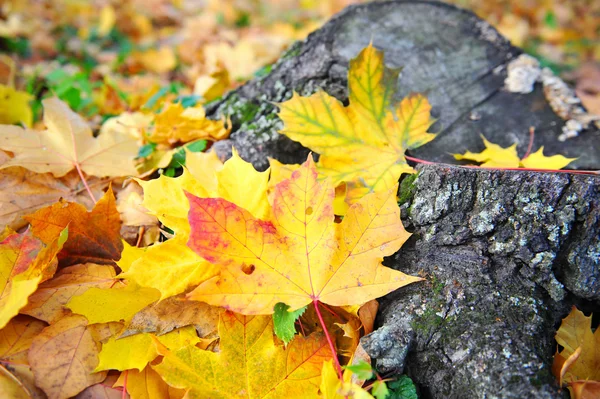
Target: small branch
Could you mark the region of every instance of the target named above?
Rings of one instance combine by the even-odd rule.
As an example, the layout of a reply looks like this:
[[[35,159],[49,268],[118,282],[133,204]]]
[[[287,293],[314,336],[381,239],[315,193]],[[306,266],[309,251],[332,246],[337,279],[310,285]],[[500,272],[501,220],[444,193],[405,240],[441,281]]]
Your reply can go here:
[[[74,163],[74,165],[80,177],[80,178],[90,197],[93,201],[95,203],[97,203],[97,201],[87,182],[87,181],[78,163]]]
[[[525,154],[522,159],[523,159],[527,158],[530,154],[533,146],[533,144],[535,133],[535,127],[531,126],[529,129],[529,142],[527,150]]]
[[[337,353],[331,337],[329,333],[326,325],[323,318],[318,305],[319,303],[317,299],[314,299],[313,302],[316,312],[324,332],[330,348],[339,379],[343,382],[343,378],[341,366],[337,357]]]

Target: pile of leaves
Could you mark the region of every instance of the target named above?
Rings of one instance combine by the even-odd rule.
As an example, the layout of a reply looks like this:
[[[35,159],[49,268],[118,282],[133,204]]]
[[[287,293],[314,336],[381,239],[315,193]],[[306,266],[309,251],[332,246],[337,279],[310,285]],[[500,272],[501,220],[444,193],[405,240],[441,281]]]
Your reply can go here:
[[[305,12],[288,22],[262,20],[262,2],[211,2],[198,13],[190,3],[155,0],[150,8],[146,2],[73,2],[64,0],[41,7],[34,2],[9,2],[2,10],[7,17],[0,25],[1,45],[14,55],[0,59],[3,94],[0,119],[0,240],[0,396],[20,398],[119,397],[144,398],[245,397],[416,398],[415,388],[407,377],[392,381],[377,375],[358,340],[373,330],[377,307],[376,298],[421,279],[382,266],[383,257],[394,254],[410,236],[401,225],[396,194],[400,175],[414,172],[404,153],[432,140],[430,106],[425,96],[414,94],[393,105],[397,73],[384,67],[383,55],[371,45],[350,62],[348,107],[322,91],[305,98],[297,95],[279,105],[284,134],[321,155],[316,164],[311,155],[303,165],[283,165],[272,159],[269,171],[258,172],[235,153],[225,164],[209,148],[230,133],[230,121],[208,119],[203,106],[255,74],[263,74],[282,49],[346,4],[342,1],[301,2]],[[514,148],[501,149],[488,142],[483,153],[462,156],[497,168],[494,160],[511,158],[510,167],[561,168],[571,160],[544,157],[541,150],[519,161]],[[295,4],[277,10],[285,16]]]

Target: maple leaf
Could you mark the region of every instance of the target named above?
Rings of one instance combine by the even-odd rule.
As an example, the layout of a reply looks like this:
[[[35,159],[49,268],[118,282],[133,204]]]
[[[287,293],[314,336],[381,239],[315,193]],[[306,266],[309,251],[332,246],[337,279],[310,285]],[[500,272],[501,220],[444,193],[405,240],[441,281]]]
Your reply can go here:
[[[32,342],[28,357],[32,369],[35,376],[36,385],[40,387],[47,395],[49,399],[62,399],[74,396],[89,386],[103,381],[106,376],[106,372],[92,373],[98,362],[98,356],[99,348],[94,339],[93,332],[89,327],[86,319],[81,316],[74,315],[65,317],[44,329]]]
[[[112,266],[88,263],[67,267],[62,269],[51,279],[41,284],[35,292],[29,298],[28,304],[19,312],[26,314],[47,322],[52,323],[69,314],[71,314],[65,306],[73,296],[81,294],[91,287],[102,288],[108,288],[114,284],[115,271]]]
[[[60,261],[62,266],[84,263],[110,264],[119,259],[123,247],[120,237],[121,223],[114,196],[111,187],[105,195],[98,201],[92,211],[88,212],[84,206],[62,200],[48,207],[43,208],[32,214],[23,218],[30,223],[33,234],[47,244],[53,241],[63,229],[69,226],[69,238],[59,256]]]
[[[100,135],[95,138],[85,120],[75,113],[63,102],[56,98],[43,99],[44,113],[44,120],[47,130],[43,131],[24,129],[17,126],[0,125],[0,149],[14,153],[14,157],[3,164],[0,168],[4,168],[12,166],[21,166],[38,173],[50,172],[56,177],[64,176],[73,169],[95,176],[115,176],[138,175],[133,163],[138,150],[135,138],[126,134]]]
[[[369,393],[356,384],[351,381],[352,377],[352,371],[348,369],[345,370],[343,376],[343,381],[340,380],[333,366],[333,362],[330,360],[323,363],[322,376],[320,387],[323,399],[343,399],[341,398],[370,399],[374,398]]]
[[[185,390],[179,390],[166,384],[157,372],[153,370],[150,366],[146,366],[141,372],[135,369],[123,371],[114,386],[123,387],[125,382],[125,375],[127,379],[127,386],[126,388],[132,399],[140,398],[141,399],[159,399],[164,398],[175,399],[179,399],[183,398],[185,394]]]
[[[15,230],[25,226],[27,222],[21,218],[43,207],[48,206],[56,202],[61,198],[67,201],[76,202],[83,205],[90,210],[94,205],[88,194],[77,172],[73,171],[60,178],[55,178],[51,173],[36,173],[21,167],[12,167],[0,171],[0,226],[7,225]],[[96,198],[100,198],[108,184],[107,181],[93,177],[87,179],[87,183]]]
[[[266,194],[268,172],[258,172],[248,163],[242,160],[234,149],[232,157],[223,165],[213,153],[187,153],[186,167],[181,176],[174,178],[163,176],[151,181],[138,181],[144,190],[144,207],[164,224],[175,232],[175,237],[165,242],[151,246],[119,277],[133,280],[139,285],[158,289],[161,293],[161,300],[181,293],[218,273],[218,268],[200,257],[186,245],[189,238],[190,227],[188,220],[189,203],[185,195],[184,190],[199,196],[223,197],[246,208],[258,217],[263,217],[269,209]],[[245,187],[254,187],[250,192]],[[239,185],[242,180],[245,185]]]
[[[110,337],[108,341],[103,343],[102,350],[99,355],[99,363],[95,371],[109,370],[112,369],[121,371],[131,369],[143,370],[147,364],[156,358],[159,354],[153,341],[154,338],[171,350],[177,350],[183,347],[197,344],[200,340],[193,326],[190,326],[172,331],[159,337],[152,334],[145,333],[133,335],[125,338],[120,338]]]
[[[199,349],[193,346],[185,347],[177,351],[171,351],[157,343],[158,352],[165,357],[161,363],[153,367],[169,385],[177,388],[189,390],[186,397],[193,398],[272,398],[285,396],[290,397],[316,398],[323,360],[331,358],[325,337],[321,334],[313,334],[308,337],[297,337],[285,348],[274,344],[271,317],[261,316],[245,316],[226,311],[222,313],[219,325],[220,347],[219,354]]]
[[[40,240],[33,236],[30,229],[22,234],[13,233],[6,236],[0,243],[0,328],[4,327],[27,303],[29,297],[37,288],[39,283],[52,277],[56,270],[56,255],[61,249],[66,239],[67,235],[66,229],[55,236],[54,240],[46,245]]]
[[[22,123],[26,126],[31,126],[33,119],[33,113],[29,104],[29,102],[33,100],[33,96],[27,92],[19,91],[11,87],[0,84],[0,123],[5,124],[9,124]]]
[[[116,382],[118,378],[117,375],[109,374],[106,379],[99,383],[92,385],[84,390],[78,395],[74,399],[94,399],[98,398],[105,399],[123,399],[123,394],[122,390],[113,386]]]
[[[517,144],[504,148],[496,144],[490,142],[482,135],[485,148],[481,153],[474,153],[467,151],[463,154],[454,154],[455,159],[460,160],[469,160],[481,163],[480,167],[493,168],[516,168],[523,167],[533,169],[562,169],[577,158],[567,158],[561,155],[556,155],[548,157],[543,155],[543,145],[539,150],[523,159],[520,159],[517,153]]]
[[[271,218],[265,220],[257,219],[251,213],[224,199],[199,198],[188,193],[190,204],[189,218],[192,229],[188,246],[204,258],[221,266],[220,275],[204,282],[188,295],[189,299],[198,300],[245,314],[272,314],[274,306],[280,302],[289,305],[292,311],[317,301],[334,305],[361,304],[420,279],[383,266],[383,257],[394,254],[410,235],[403,228],[396,199],[397,187],[381,192],[368,195],[352,206],[341,223],[335,225],[332,207],[334,191],[330,181],[317,181],[317,171],[310,155],[303,167],[293,173],[291,178],[278,184],[272,200]]]
[[[559,329],[556,334],[556,340],[563,350],[555,354],[552,370],[554,374],[559,380],[560,385],[568,384],[572,398],[579,399],[592,398],[600,389],[600,328],[592,333],[592,316],[587,317],[574,306],[569,315],[563,320]]]
[[[278,105],[280,109],[279,116],[285,124],[281,133],[320,154],[318,169],[321,174],[332,178],[335,187],[343,181],[351,183],[351,198],[356,199],[370,191],[379,191],[393,187],[402,173],[412,173],[413,169],[406,162],[404,155],[406,150],[418,147],[432,140],[436,135],[426,132],[434,121],[430,117],[431,106],[422,95],[412,95],[402,100],[394,112],[390,108],[395,89],[398,72],[385,68],[382,54],[370,44],[350,63],[348,75],[350,103],[346,108],[336,99],[321,91],[305,98],[295,93],[291,99]]]
[[[154,125],[150,130],[148,137],[149,141],[156,143],[172,144],[178,142],[188,142],[193,140],[202,139],[218,140],[226,138],[229,134],[230,128],[225,126],[224,121],[215,121],[207,119],[204,109],[201,105],[194,107],[184,108],[181,103],[168,103],[161,112],[155,116]]]

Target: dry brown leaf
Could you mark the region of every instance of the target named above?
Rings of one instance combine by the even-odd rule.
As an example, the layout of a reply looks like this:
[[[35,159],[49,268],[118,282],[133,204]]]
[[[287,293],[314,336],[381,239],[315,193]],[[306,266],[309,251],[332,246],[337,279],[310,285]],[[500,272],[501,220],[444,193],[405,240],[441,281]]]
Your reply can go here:
[[[60,264],[64,266],[82,263],[110,264],[119,259],[123,246],[120,237],[120,227],[121,223],[119,214],[116,209],[116,201],[110,188],[105,195],[97,203],[91,212],[87,212],[84,206],[62,200],[25,217],[31,226],[34,235],[38,237],[45,243],[51,242],[61,230],[68,226],[69,238],[59,256]]]
[[[117,381],[118,377],[118,374],[109,374],[104,381],[93,385],[87,388],[76,396],[75,399],[126,399],[130,397],[127,393],[123,394],[123,390],[120,388],[115,388],[114,385]],[[138,399],[135,396],[134,399]]]
[[[124,337],[143,332],[151,332],[161,335],[177,328],[189,325],[194,325],[200,337],[210,337],[216,334],[219,315],[219,308],[214,307],[202,302],[181,300],[185,297],[185,294],[181,294],[150,305],[138,312],[127,326],[121,337]]]
[[[67,201],[79,203],[87,209],[92,209],[94,204],[86,190],[77,172],[72,171],[60,178],[56,178],[50,173],[36,173],[21,167],[12,167],[0,171],[0,228],[6,225],[16,230],[28,224],[22,217],[46,206],[50,206],[61,198]],[[88,177],[87,182],[96,198],[100,198],[108,184],[108,180],[94,177]],[[0,156],[4,153],[0,152]]]
[[[375,320],[379,306],[379,302],[375,299],[366,303],[359,308],[358,312],[358,316],[361,322],[364,329],[364,335],[370,334],[373,330]]]
[[[106,372],[92,373],[98,363],[99,345],[94,341],[92,333],[88,327],[86,317],[74,315],[63,318],[54,324],[46,328],[33,340],[29,354],[29,361],[35,377],[35,383],[47,394],[49,399],[65,399],[76,395],[88,387],[101,382],[106,378]]]

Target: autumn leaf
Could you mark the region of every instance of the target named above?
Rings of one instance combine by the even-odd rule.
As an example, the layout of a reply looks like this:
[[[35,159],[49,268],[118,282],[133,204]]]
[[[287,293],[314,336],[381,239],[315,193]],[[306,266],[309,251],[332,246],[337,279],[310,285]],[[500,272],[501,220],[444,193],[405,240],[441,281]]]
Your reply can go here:
[[[153,288],[141,287],[134,283],[131,283],[124,287],[120,283],[110,288],[103,288],[91,287],[81,294],[70,298],[66,305],[73,313],[82,315],[86,317],[90,323],[103,323],[124,321],[128,323],[136,313],[159,299],[160,293]]]
[[[224,199],[199,198],[189,193],[190,209],[189,218],[192,231],[188,245],[202,257],[220,266],[220,275],[204,282],[188,295],[189,299],[198,300],[245,314],[272,314],[274,306],[280,302],[287,304],[294,311],[310,303],[321,302],[339,306],[363,303],[421,279],[384,267],[381,263],[383,257],[394,254],[410,235],[403,229],[396,200],[396,187],[366,196],[352,206],[341,223],[335,224],[332,206],[334,191],[329,180],[319,182],[315,165],[310,156],[302,168],[293,173],[291,178],[277,185],[272,202],[271,217],[265,220],[258,219],[244,209]]]
[[[30,127],[33,121],[33,113],[29,104],[33,99],[32,95],[26,92],[17,90],[11,87],[0,84],[0,123],[5,124],[12,124],[23,123],[25,126]]]
[[[180,399],[184,397],[186,391],[173,388],[166,384],[157,372],[153,370],[150,366],[147,366],[141,371],[133,369],[122,372],[120,377],[114,386],[124,386],[125,376],[127,377],[127,391],[131,396],[132,399],[161,399],[165,398],[174,399]]]
[[[74,398],[75,399],[128,399],[129,397],[123,394],[122,390],[119,388],[115,388],[113,384],[117,383],[118,375],[113,374],[109,374],[106,379],[99,383],[93,385],[87,388]]]
[[[323,399],[341,399],[350,397],[354,399],[372,399],[373,397],[366,391],[356,384],[351,382],[352,376],[352,371],[348,369],[345,370],[343,376],[343,381],[340,381],[331,360],[329,360],[323,364],[320,388]]]
[[[106,372],[92,373],[98,362],[99,345],[94,341],[92,331],[88,328],[86,319],[81,316],[73,315],[61,319],[57,322],[45,328],[33,341],[29,353],[29,361],[35,376],[35,383],[47,394],[49,399],[58,399],[69,398],[76,395],[87,387],[103,381],[106,376]]]
[[[60,263],[64,266],[83,263],[110,264],[119,259],[123,247],[120,237],[121,222],[112,190],[109,188],[105,195],[98,201],[92,211],[88,212],[85,207],[79,204],[61,200],[54,204],[25,217],[30,224],[34,235],[46,243],[52,242],[62,229],[69,226],[69,238],[59,256]]]
[[[21,167],[12,167],[0,171],[0,226],[7,225],[15,230],[25,226],[27,222],[22,217],[46,206],[50,206],[61,198],[67,201],[79,203],[88,209],[92,209],[94,204],[76,171],[72,171],[60,178],[55,178],[51,173],[36,173]],[[87,183],[96,198],[100,198],[108,184],[106,180],[88,176]]]
[[[73,169],[95,176],[117,176],[138,175],[133,163],[138,150],[135,138],[125,134],[100,135],[95,139],[87,122],[74,112],[63,102],[56,98],[43,100],[44,112],[44,120],[47,130],[39,131],[26,129],[16,126],[0,125],[0,149],[14,153],[14,157],[3,164],[0,168],[5,168],[13,166],[21,166],[38,173],[50,172],[56,177],[64,176]]]
[[[4,366],[0,365],[0,397],[14,399],[27,399],[31,398],[31,397],[27,389],[21,382],[21,381],[8,371]]]
[[[52,323],[71,313],[65,306],[69,301],[73,297],[83,293],[92,287],[101,288],[108,288],[114,284],[115,271],[112,266],[88,263],[71,266],[61,269],[52,279],[41,284],[33,295],[30,296],[28,304],[20,312],[26,314],[47,322]]]
[[[28,364],[27,357],[27,353],[33,339],[46,327],[45,323],[34,319],[28,316],[19,315],[11,320],[4,328],[0,330],[0,363],[13,364]]]
[[[161,344],[172,350],[177,350],[181,348],[197,344],[200,340],[193,326],[190,326],[172,331],[164,335],[157,337],[152,334],[145,333],[133,335],[125,338],[119,338],[111,337],[107,342],[103,343],[102,349],[99,355],[99,363],[95,371],[109,370],[111,369],[120,371],[134,369],[141,371],[145,368],[147,364],[156,358],[159,354],[153,341],[153,337],[157,339]]]
[[[190,226],[188,220],[189,203],[185,195],[184,191],[200,196],[211,197],[222,197],[246,208],[258,217],[264,217],[268,211],[268,202],[266,196],[268,172],[258,172],[234,151],[232,158],[222,165],[214,153],[188,153],[187,163],[189,170],[184,169],[183,174],[176,178],[161,176],[157,179],[149,181],[138,181],[144,190],[144,199],[143,206],[159,219],[161,223],[175,231],[175,237],[164,242],[149,247],[141,257],[130,265],[128,270],[118,277],[134,280],[139,285],[158,289],[161,293],[161,300],[181,293],[218,273],[218,268],[199,256],[186,245],[189,238]],[[254,187],[250,192],[245,187]],[[239,185],[242,180],[246,185]]]
[[[276,345],[273,338],[271,317],[259,316],[245,316],[229,312],[223,312],[219,323],[220,349],[219,353],[202,350],[193,346],[185,347],[177,351],[171,351],[162,345],[157,344],[159,353],[164,356],[162,363],[152,367],[171,386],[182,389],[188,389],[187,398],[262,398],[289,397],[316,398],[321,371],[322,362],[331,356],[325,338],[322,334],[314,334],[308,337],[297,337],[286,347]]]
[[[350,197],[356,200],[367,192],[386,190],[394,186],[402,173],[412,173],[413,169],[407,163],[404,156],[406,150],[418,147],[432,140],[435,136],[427,131],[434,121],[430,117],[431,106],[422,95],[412,95],[402,100],[395,110],[390,110],[399,72],[385,68],[383,61],[383,54],[370,45],[351,61],[348,75],[349,89],[349,104],[346,108],[336,99],[321,91],[305,98],[294,93],[292,99],[278,105],[280,109],[279,116],[285,123],[281,133],[320,154],[318,172],[332,179],[334,187],[344,181],[350,183],[352,193]]]
[[[226,138],[229,134],[230,128],[225,126],[224,121],[215,121],[207,119],[204,109],[201,105],[194,107],[186,108],[180,103],[170,103],[165,106],[161,113],[157,114],[154,120],[154,124],[150,129],[147,139],[154,143],[158,143],[171,144],[179,142],[185,143],[193,140],[202,139],[218,140]]]
[[[292,312],[288,312],[289,306],[283,303],[277,303],[274,308],[273,319],[274,331],[277,337],[280,338],[286,345],[293,339],[296,332],[295,324],[299,317],[306,311],[306,307],[304,307]]]
[[[193,325],[200,336],[204,337],[216,335],[217,324],[220,310],[205,303],[193,301],[184,301],[184,294],[167,298],[159,302],[151,304],[136,313],[120,336],[125,337],[134,334],[144,332],[150,332],[160,335],[167,333],[175,329],[189,325]]]
[[[559,329],[556,334],[556,340],[563,349],[555,354],[552,370],[561,385],[568,385],[571,392],[571,397],[575,399],[594,398],[592,393],[600,391],[600,329],[592,330],[592,316],[587,317],[574,306],[570,314],[563,320]]]
[[[61,249],[67,237],[66,229],[58,232],[57,236],[47,245],[31,234],[31,229],[22,234],[14,233],[10,234],[0,242],[0,330],[27,304],[29,296],[36,291],[39,283],[52,277],[56,270],[56,255]]]
[[[517,144],[504,148],[496,144],[490,142],[482,135],[485,148],[481,153],[473,153],[468,151],[463,154],[454,154],[455,159],[460,160],[469,160],[481,163],[480,167],[493,168],[517,168],[522,167],[536,169],[550,169],[554,170],[563,168],[577,158],[567,158],[561,155],[556,155],[549,157],[543,155],[543,146],[536,152],[521,160],[517,153]]]

